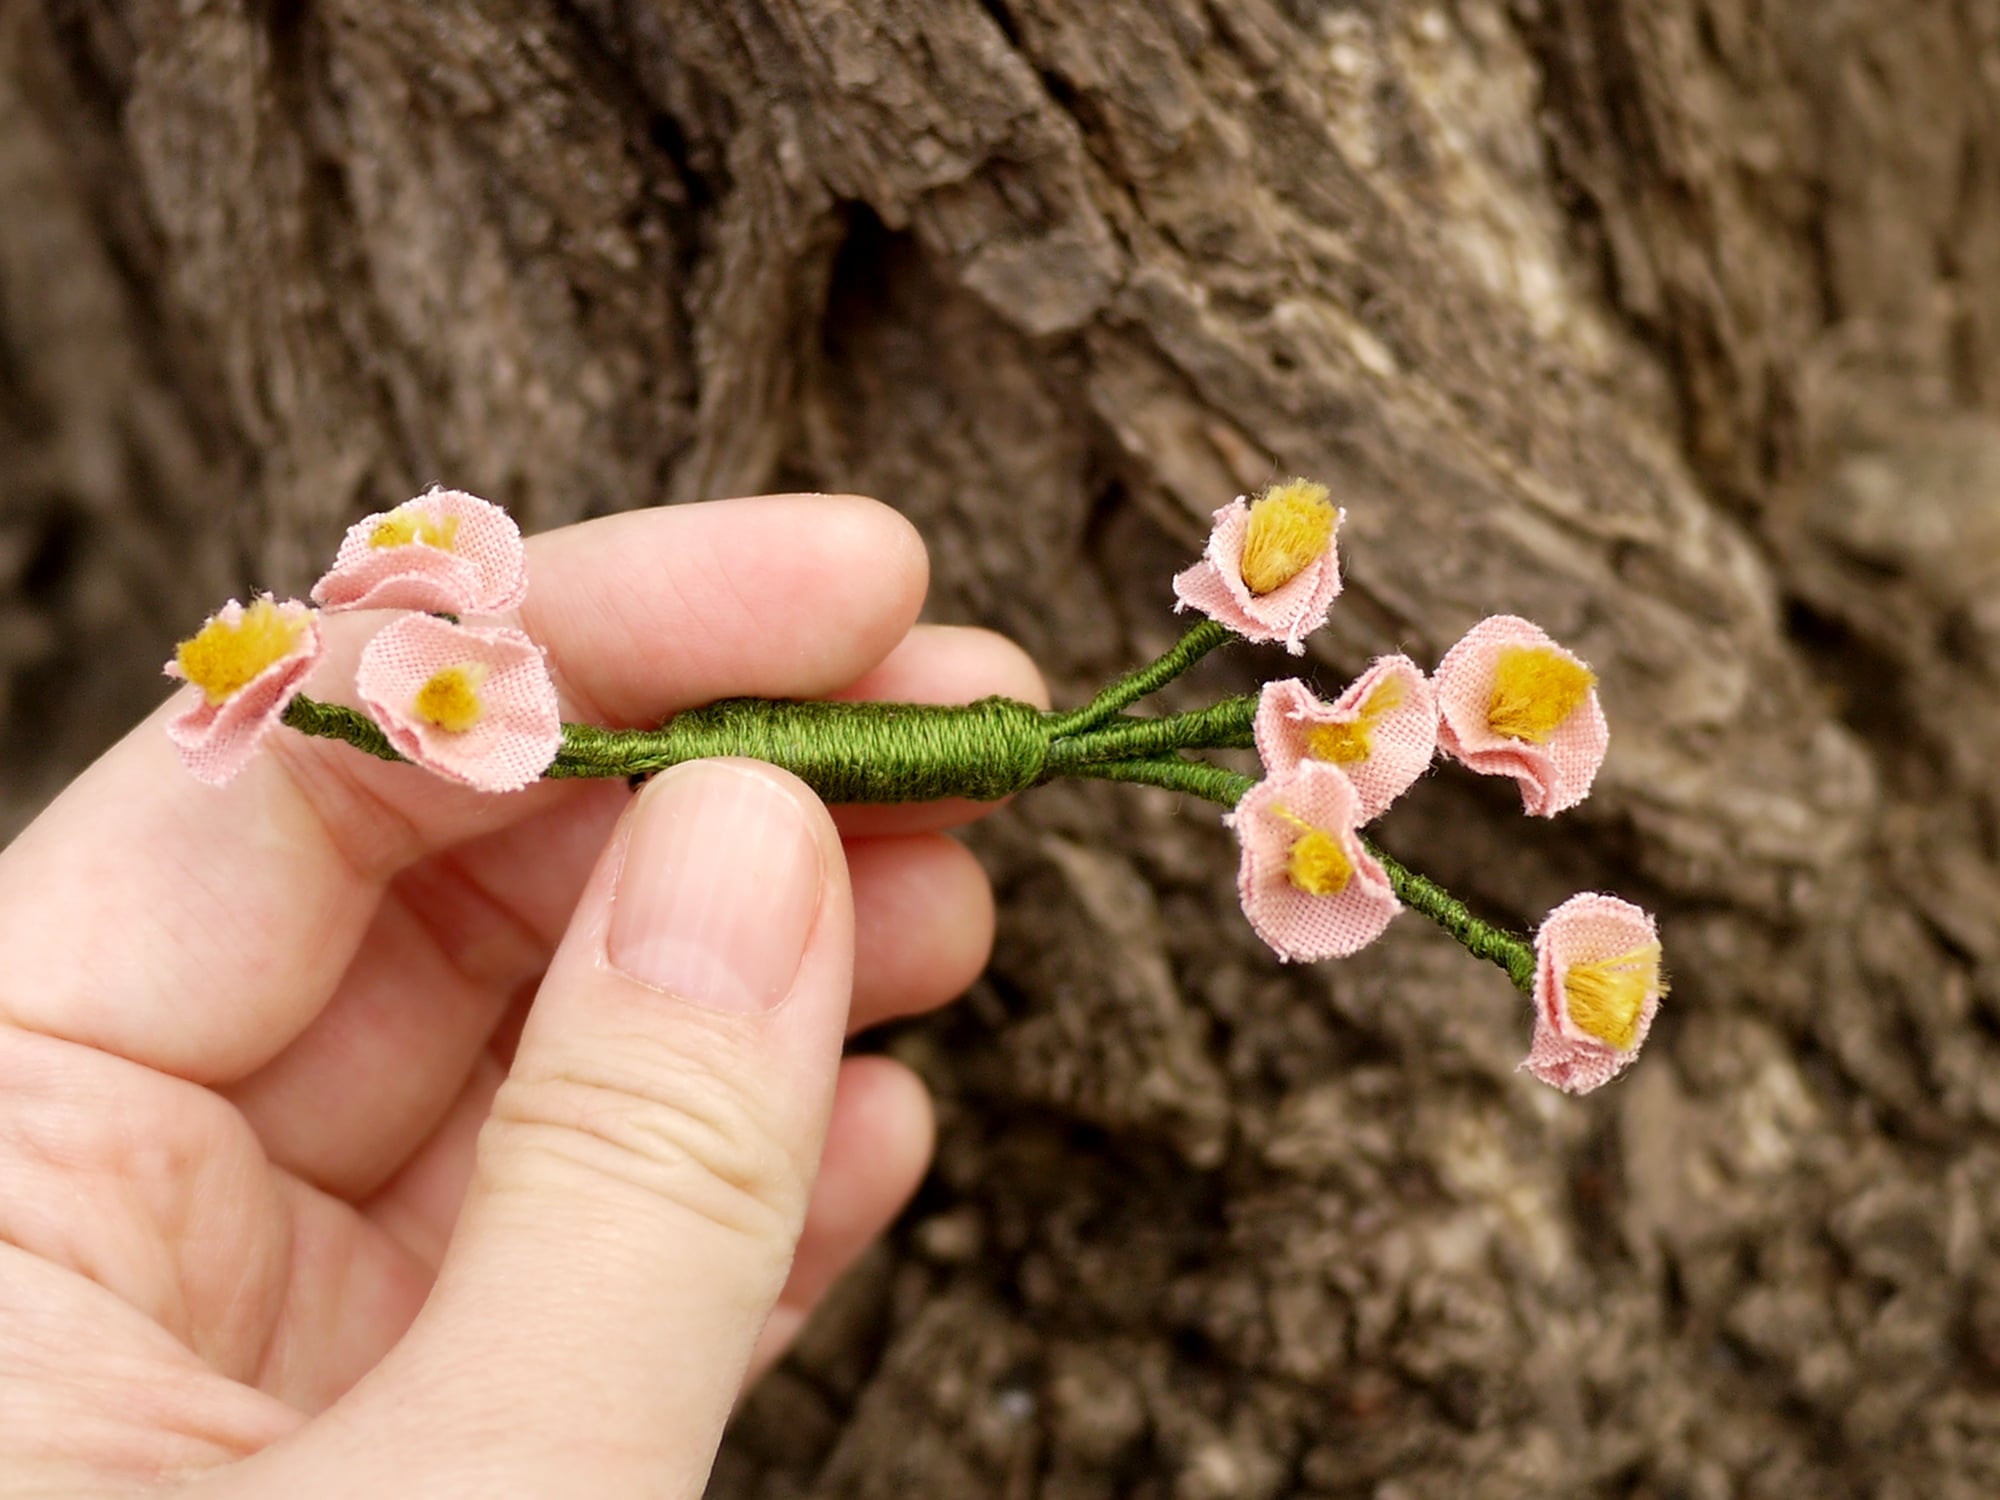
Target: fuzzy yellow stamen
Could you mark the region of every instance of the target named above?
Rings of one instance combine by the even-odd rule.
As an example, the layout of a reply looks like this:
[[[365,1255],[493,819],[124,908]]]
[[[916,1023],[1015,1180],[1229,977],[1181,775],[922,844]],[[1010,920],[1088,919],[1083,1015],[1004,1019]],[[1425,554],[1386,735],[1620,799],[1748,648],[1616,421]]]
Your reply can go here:
[[[459,523],[459,517],[448,516],[435,520],[420,507],[407,504],[388,513],[369,532],[369,546],[377,549],[416,544],[420,544],[446,551],[452,551]]]
[[[1537,744],[1546,743],[1555,730],[1581,706],[1597,681],[1593,672],[1562,653],[1547,647],[1507,646],[1500,651],[1488,714],[1489,724],[1497,734]]]
[[[1365,761],[1372,753],[1371,725],[1365,718],[1350,722],[1316,726],[1307,734],[1307,750],[1312,758],[1341,765],[1350,765]]]
[[[1570,1019],[1578,1028],[1618,1050],[1627,1051],[1634,1045],[1638,1022],[1649,995],[1665,995],[1667,986],[1660,973],[1661,947],[1655,943],[1622,955],[1570,965],[1561,977],[1561,989]]]
[[[1377,685],[1363,702],[1361,716],[1371,721],[1378,721],[1387,714],[1402,706],[1405,700],[1405,685],[1399,677],[1389,676]]]
[[[1254,595],[1265,595],[1283,586],[1326,552],[1332,540],[1338,516],[1325,485],[1302,479],[1292,479],[1269,487],[1251,504],[1241,560],[1243,582]]]
[[[1292,846],[1287,871],[1290,882],[1298,889],[1314,896],[1334,896],[1344,891],[1353,875],[1353,864],[1337,839],[1325,831],[1300,823],[1307,830]]]
[[[1399,679],[1391,677],[1381,682],[1365,699],[1355,721],[1317,726],[1307,733],[1307,751],[1312,758],[1343,765],[1355,764],[1366,760],[1372,753],[1372,727],[1404,702],[1404,687]]]
[[[417,715],[449,733],[463,733],[477,723],[485,711],[479,692],[488,669],[480,663],[466,663],[445,668],[434,674],[418,692],[413,707]]]
[[[178,644],[175,660],[183,677],[203,690],[210,705],[220,705],[293,649],[309,620],[303,615],[289,618],[270,599],[258,599],[248,606],[233,625],[219,617],[211,620],[193,637]]]

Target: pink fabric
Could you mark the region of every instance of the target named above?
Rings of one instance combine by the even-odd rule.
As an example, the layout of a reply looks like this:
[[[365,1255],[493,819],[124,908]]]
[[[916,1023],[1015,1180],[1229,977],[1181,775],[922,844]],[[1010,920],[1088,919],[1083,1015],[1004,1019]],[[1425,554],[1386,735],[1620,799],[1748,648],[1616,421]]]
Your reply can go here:
[[[326,609],[406,609],[457,614],[493,613],[519,606],[527,589],[523,541],[517,526],[502,508],[462,491],[435,488],[392,511],[370,515],[348,529],[332,567],[313,588],[312,599]],[[449,549],[420,541],[380,547],[371,544],[372,534],[386,521],[414,513],[434,523],[458,522]]]
[[[1225,821],[1236,831],[1242,846],[1238,891],[1251,926],[1282,960],[1307,962],[1354,953],[1377,938],[1401,908],[1382,866],[1365,851],[1357,833],[1359,805],[1353,785],[1341,769],[1309,760],[1286,773],[1271,775],[1248,792]],[[1334,836],[1353,868],[1347,886],[1336,895],[1318,896],[1300,889],[1288,878],[1292,847],[1305,832],[1300,823]]]
[[[1449,650],[1433,677],[1440,711],[1439,742],[1441,750],[1479,773],[1514,776],[1520,786],[1526,813],[1547,818],[1581,802],[1589,793],[1608,746],[1608,729],[1595,688],[1542,745],[1496,733],[1488,722],[1498,658],[1507,646],[1551,648],[1578,665],[1585,665],[1532,622],[1504,614],[1481,621]]]
[[[221,786],[238,774],[280,719],[323,653],[322,638],[310,607],[299,601],[272,601],[286,619],[307,621],[291,650],[220,704],[210,704],[203,689],[191,686],[181,695],[185,703],[167,720],[166,731],[190,773],[207,784]],[[241,620],[245,607],[232,598],[212,619],[233,625]],[[171,677],[183,677],[177,661],[169,660],[163,671]]]
[[[1304,653],[1303,638],[1323,625],[1342,586],[1338,558],[1338,528],[1345,518],[1344,511],[1337,512],[1335,532],[1326,553],[1281,587],[1261,596],[1252,594],[1242,578],[1241,561],[1251,502],[1240,497],[1213,513],[1214,526],[1202,560],[1175,577],[1176,612],[1193,607],[1254,643],[1282,642],[1293,655]]]
[[[524,633],[510,628],[457,625],[426,614],[409,614],[385,626],[368,642],[356,670],[356,692],[396,749],[412,761],[444,777],[490,793],[516,790],[537,780],[562,746],[559,702],[540,647]],[[417,695],[440,670],[469,664],[486,667],[487,674],[476,690],[483,708],[479,720],[461,732],[448,731],[415,712]]]
[[[1432,685],[1415,663],[1403,655],[1383,656],[1331,703],[1320,701],[1300,679],[1273,680],[1263,687],[1254,726],[1257,750],[1268,773],[1286,772],[1312,758],[1310,732],[1325,725],[1355,724],[1363,718],[1363,707],[1379,688],[1393,681],[1401,690],[1401,702],[1367,723],[1370,752],[1364,760],[1339,764],[1357,791],[1362,825],[1373,821],[1426,771],[1436,751],[1438,711]]]
[[[1601,1086],[1631,1064],[1645,1040],[1660,1003],[1661,991],[1657,983],[1649,990],[1630,1049],[1621,1051],[1574,1026],[1563,996],[1563,978],[1571,965],[1619,957],[1658,942],[1654,919],[1638,906],[1610,895],[1584,893],[1571,897],[1549,913],[1536,933],[1535,1023],[1530,1053],[1520,1066],[1542,1082],[1571,1093],[1586,1093]]]

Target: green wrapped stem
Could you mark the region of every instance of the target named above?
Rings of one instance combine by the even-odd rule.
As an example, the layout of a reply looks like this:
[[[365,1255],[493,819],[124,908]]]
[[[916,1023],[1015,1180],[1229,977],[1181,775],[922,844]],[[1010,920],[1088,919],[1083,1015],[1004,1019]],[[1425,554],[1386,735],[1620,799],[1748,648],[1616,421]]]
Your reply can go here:
[[[1053,739],[1048,752],[1048,776],[1083,774],[1093,763],[1155,757],[1186,749],[1250,748],[1254,743],[1252,728],[1259,696],[1246,694],[1202,709],[1158,718],[1119,717],[1108,725],[1084,733]],[[1046,717],[1050,732],[1060,733],[1065,717],[1052,715]]]
[[[899,803],[957,797],[990,802],[1029,788],[1043,778],[1049,748],[1042,711],[1026,703],[995,696],[969,705],[919,705],[871,702],[789,702],[753,699],[727,700],[681,713],[657,731],[611,730],[580,724],[564,725],[564,745],[546,774],[549,778],[642,775],[695,759],[735,755],[762,760],[797,774],[827,803]]]
[[[693,759],[740,755],[778,765],[798,775],[828,803],[920,802],[950,797],[993,802],[1062,775],[1151,782],[1210,796],[1232,773],[1177,759],[1176,750],[1248,746],[1255,697],[1232,699],[1203,710],[1157,719],[1127,717],[1072,739],[1056,737],[1064,718],[1023,702],[996,697],[965,705],[727,700],[681,713],[658,730],[614,730],[575,722],[563,725],[563,745],[545,775],[549,779],[644,776]],[[283,722],[308,735],[337,739],[382,760],[403,761],[378,725],[361,711],[300,696],[288,706]]]
[[[1404,905],[1428,917],[1474,955],[1501,967],[1523,994],[1533,996],[1536,956],[1531,940],[1477,918],[1463,902],[1426,877],[1408,869],[1371,841],[1363,840],[1368,851],[1383,867],[1397,896]]]
[[[1079,736],[1115,718],[1128,706],[1168,684],[1213,650],[1235,638],[1232,631],[1216,622],[1206,619],[1194,624],[1174,646],[1154,661],[1113,682],[1080,709],[1052,716],[1052,733],[1058,737]]]
[[[1180,760],[1178,750],[1249,746],[1256,698],[1241,697],[1194,712],[1150,720],[1123,714],[1125,707],[1169,682],[1232,636],[1214,621],[1201,621],[1159,659],[1111,684],[1082,709],[1056,714],[998,696],[967,705],[726,700],[684,712],[656,730],[619,730],[566,722],[561,747],[544,778],[642,777],[691,760],[731,755],[759,759],[794,772],[828,803],[903,803],[955,798],[994,802],[1054,777],[1082,775],[1176,786],[1210,797],[1227,773]],[[334,738],[385,761],[403,760],[378,725],[357,710],[298,697],[288,706],[283,722],[309,735]]]
[[[1123,760],[1092,762],[1068,771],[1071,777],[1147,785],[1191,795],[1230,808],[1255,784],[1254,779],[1224,768],[1171,755]]]
[[[637,777],[700,758],[744,755],[794,772],[828,803],[893,803],[958,798],[992,802],[1058,776],[1141,784],[1192,795],[1230,809],[1256,784],[1255,778],[1182,756],[1181,750],[1247,746],[1257,698],[1248,695],[1185,714],[1147,720],[1120,714],[1078,733],[1064,733],[1078,719],[1000,697],[965,705],[728,700],[680,714],[659,730],[615,730],[575,723],[563,725],[563,746],[545,774],[548,778]],[[1522,992],[1532,994],[1536,957],[1529,940],[1476,918],[1463,902],[1370,843],[1402,903],[1430,918],[1472,953],[1502,968]],[[336,739],[386,761],[403,761],[375,721],[357,710],[298,696],[285,711],[284,723],[308,735]]]
[[[309,736],[337,739],[382,760],[399,762],[405,759],[390,743],[378,725],[365,714],[351,708],[325,703],[299,695],[287,707],[282,717],[282,723]]]

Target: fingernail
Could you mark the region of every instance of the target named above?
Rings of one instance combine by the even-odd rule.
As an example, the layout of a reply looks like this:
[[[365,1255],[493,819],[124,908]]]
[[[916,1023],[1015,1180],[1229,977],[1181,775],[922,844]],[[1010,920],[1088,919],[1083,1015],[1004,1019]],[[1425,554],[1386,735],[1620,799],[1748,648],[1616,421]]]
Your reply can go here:
[[[784,787],[757,769],[700,761],[664,773],[643,789],[614,896],[606,949],[611,963],[630,977],[711,1009],[748,1014],[768,1010],[790,992],[819,903],[822,874],[820,849],[804,808]]]

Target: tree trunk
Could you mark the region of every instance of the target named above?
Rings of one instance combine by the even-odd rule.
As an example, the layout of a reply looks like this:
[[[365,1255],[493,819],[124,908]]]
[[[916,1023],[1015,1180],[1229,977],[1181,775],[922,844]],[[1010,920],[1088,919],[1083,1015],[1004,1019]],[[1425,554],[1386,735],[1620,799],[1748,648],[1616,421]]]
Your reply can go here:
[[[713,1493],[1031,1497],[1987,1495],[2000,1481],[2000,706],[2000,13],[1986,0],[552,0],[47,0],[0,11],[0,568],[15,581],[0,618],[13,820],[154,696],[165,647],[233,587],[304,585],[347,521],[441,479],[506,502],[531,529],[644,503],[783,488],[858,490],[900,506],[933,548],[932,616],[1011,631],[1068,700],[1171,639],[1168,582],[1229,496],[1284,472],[1326,478],[1347,508],[1348,590],[1310,662],[1329,687],[1390,647],[1431,660],[1483,614],[1528,614],[1598,667],[1615,735],[1597,796],[1555,825],[1525,827],[1510,789],[1442,773],[1397,808],[1383,836],[1494,915],[1525,924],[1573,889],[1611,888],[1661,910],[1675,990],[1646,1057],[1602,1095],[1571,1102],[1517,1076],[1529,1020],[1508,987],[1412,918],[1347,964],[1281,970],[1236,911],[1233,843],[1206,808],[1140,789],[1051,787],[977,836],[1004,903],[992,972],[956,1013],[889,1038],[940,1093],[940,1161],[916,1209],[743,1411]],[[1238,652],[1195,684],[1203,697],[1283,665]]]

